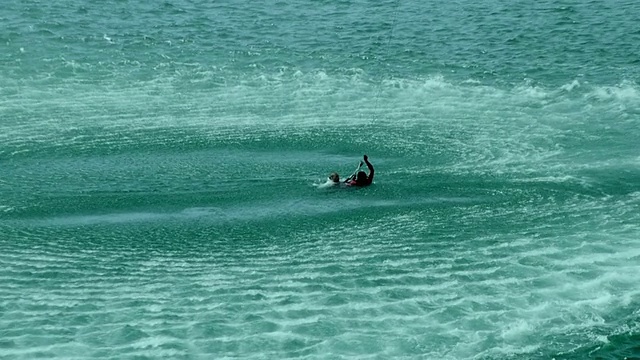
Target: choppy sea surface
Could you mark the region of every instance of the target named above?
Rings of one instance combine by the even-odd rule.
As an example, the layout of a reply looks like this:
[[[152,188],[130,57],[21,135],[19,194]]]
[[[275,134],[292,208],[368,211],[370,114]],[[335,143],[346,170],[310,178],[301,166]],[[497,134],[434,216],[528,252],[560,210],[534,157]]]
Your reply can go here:
[[[4,0],[0,16],[0,359],[292,359],[639,359],[640,352],[640,3],[633,1],[343,1],[236,1],[169,0],[156,2]],[[334,170],[347,177],[365,153],[377,169],[373,186],[357,189],[318,188]]]

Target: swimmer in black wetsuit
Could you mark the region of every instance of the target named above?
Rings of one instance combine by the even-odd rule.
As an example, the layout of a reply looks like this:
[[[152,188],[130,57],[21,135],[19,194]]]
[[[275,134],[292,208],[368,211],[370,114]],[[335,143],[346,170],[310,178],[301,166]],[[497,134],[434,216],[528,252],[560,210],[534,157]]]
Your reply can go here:
[[[368,156],[366,154],[363,158],[369,170],[369,174],[368,177],[365,171],[359,171],[355,174],[348,178],[344,183],[348,186],[355,186],[362,187],[366,186],[371,185],[374,177],[374,169],[372,165],[368,160]]]

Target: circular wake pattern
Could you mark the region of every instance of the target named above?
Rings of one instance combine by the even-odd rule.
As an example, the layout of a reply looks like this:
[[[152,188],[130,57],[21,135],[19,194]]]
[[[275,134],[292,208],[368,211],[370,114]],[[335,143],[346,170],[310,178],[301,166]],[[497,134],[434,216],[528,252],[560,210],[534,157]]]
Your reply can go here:
[[[636,54],[638,6],[633,3],[560,5],[543,1],[516,8],[495,4],[433,4],[396,0],[378,4],[352,3],[225,4],[173,1],[153,5],[122,2],[107,6],[70,0],[48,4],[9,1],[0,19],[8,30],[0,34],[0,115],[0,358],[120,359],[125,358],[225,359],[316,358],[538,359],[633,358],[638,354],[640,230],[639,86]],[[349,176],[365,153],[376,168],[372,187],[353,189],[320,186],[331,172]]]

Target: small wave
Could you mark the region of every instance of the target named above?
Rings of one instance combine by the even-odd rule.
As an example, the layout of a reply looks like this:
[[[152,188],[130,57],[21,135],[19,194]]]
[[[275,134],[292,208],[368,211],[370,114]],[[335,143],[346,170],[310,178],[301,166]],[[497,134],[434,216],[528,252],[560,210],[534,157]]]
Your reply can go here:
[[[5,205],[0,205],[0,212],[9,213],[7,212],[11,212],[15,209],[13,207]]]

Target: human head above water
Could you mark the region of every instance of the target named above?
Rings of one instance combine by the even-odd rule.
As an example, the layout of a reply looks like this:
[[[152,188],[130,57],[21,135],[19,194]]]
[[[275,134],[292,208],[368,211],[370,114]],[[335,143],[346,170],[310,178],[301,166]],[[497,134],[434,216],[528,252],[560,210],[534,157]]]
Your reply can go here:
[[[329,177],[329,179],[333,181],[334,182],[339,182],[339,174],[336,172],[332,172]]]

